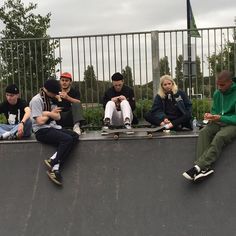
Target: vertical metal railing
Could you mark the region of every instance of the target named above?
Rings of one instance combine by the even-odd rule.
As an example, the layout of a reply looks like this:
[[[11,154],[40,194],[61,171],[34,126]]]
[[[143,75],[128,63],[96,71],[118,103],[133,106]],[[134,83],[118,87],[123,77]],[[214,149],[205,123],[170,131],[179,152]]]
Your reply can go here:
[[[58,76],[65,71],[72,73],[73,79],[81,94],[81,100],[87,106],[95,106],[100,103],[105,90],[109,87],[112,74],[118,71],[122,73],[126,76],[125,80],[128,85],[133,86],[137,100],[151,99],[156,95],[159,84],[159,78],[164,73],[169,73],[176,81],[179,87],[188,93],[190,89],[193,91],[193,98],[210,99],[216,86],[215,82],[219,71],[225,69],[231,70],[236,75],[236,45],[235,27],[220,27],[199,29],[201,37],[191,39],[193,53],[192,60],[193,71],[192,80],[193,87],[189,89],[189,82],[186,75],[187,34],[188,30],[176,30],[162,31],[140,32],[117,34],[91,35],[81,36],[33,39],[0,39],[0,98],[4,99],[4,89],[10,83],[16,83],[20,88],[22,96],[28,100],[37,92],[44,82],[52,73]],[[177,66],[178,62],[181,58],[183,59],[179,68]]]

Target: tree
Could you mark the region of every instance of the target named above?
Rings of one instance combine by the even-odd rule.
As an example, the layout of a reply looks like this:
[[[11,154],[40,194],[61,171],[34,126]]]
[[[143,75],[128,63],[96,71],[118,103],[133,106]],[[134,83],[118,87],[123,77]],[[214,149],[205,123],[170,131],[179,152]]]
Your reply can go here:
[[[22,91],[25,93],[25,97],[29,97],[42,86],[44,80],[48,78],[51,74],[55,73],[55,65],[61,60],[58,58],[54,58],[54,51],[59,42],[51,40],[47,34],[47,31],[50,26],[50,18],[51,14],[49,12],[45,17],[38,14],[34,14],[33,11],[37,8],[37,4],[29,3],[26,7],[21,0],[6,0],[0,9],[0,19],[5,26],[3,30],[0,33],[2,35],[2,39],[0,42],[0,78],[4,84],[9,83],[17,83]]]
[[[162,76],[166,74],[170,75],[170,70],[168,58],[167,56],[163,56],[165,57],[161,58],[159,63],[160,65],[160,76]]]
[[[235,67],[234,57],[235,43],[233,42],[227,41],[229,42],[226,42],[221,51],[217,53],[215,53],[211,56],[208,59],[210,66],[211,73],[212,77],[215,77],[217,73],[218,73],[223,70],[226,69],[234,73]]]
[[[183,56],[181,55],[179,55],[176,62],[175,72],[176,78],[175,76],[175,81],[179,88],[182,89],[183,89],[184,76],[183,73]]]
[[[99,94],[98,85],[95,74],[94,70],[93,65],[88,65],[86,70],[84,72],[84,83],[82,86],[82,91],[83,97],[84,97],[86,102],[90,102],[94,103],[96,100],[98,103],[99,98]]]
[[[97,84],[96,78],[94,70],[93,65],[88,65],[86,70],[84,72],[84,80],[86,84],[87,88],[96,88],[96,84]]]
[[[194,85],[195,85],[195,93],[200,94],[204,94],[204,85],[203,74],[201,70],[201,61],[199,56],[197,56],[196,59],[196,77]]]
[[[218,73],[223,70],[228,70],[232,72],[235,76],[236,71],[234,70],[236,69],[235,52],[236,42],[235,44],[236,36],[236,31],[234,28],[232,35],[233,41],[232,43],[229,39],[228,42],[225,38],[224,43],[219,51],[220,52],[215,53],[209,57],[208,56],[208,60],[210,67],[210,73],[209,84],[210,88],[209,90],[211,95],[215,89],[216,85],[216,78]],[[235,22],[236,24],[236,19]]]
[[[134,86],[132,76],[132,71],[130,66],[129,68],[128,64],[125,68],[126,69],[122,69],[122,74],[124,78],[124,83],[129,86],[132,87]]]

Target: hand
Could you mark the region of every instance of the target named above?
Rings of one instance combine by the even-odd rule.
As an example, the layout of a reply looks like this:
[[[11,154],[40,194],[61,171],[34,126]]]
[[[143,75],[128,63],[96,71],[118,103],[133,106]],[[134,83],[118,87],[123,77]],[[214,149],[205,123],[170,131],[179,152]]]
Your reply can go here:
[[[204,120],[208,120],[211,119],[212,115],[211,113],[205,113],[204,116]]]
[[[62,100],[60,96],[61,95],[56,95],[55,97],[58,101],[59,102],[63,101]]]
[[[166,124],[165,128],[168,129],[169,129],[173,128],[173,124],[170,122],[167,124]]]
[[[119,99],[120,101],[127,100],[125,96],[121,95],[120,94]]]
[[[62,98],[67,100],[69,96],[68,95],[66,92],[59,92],[59,96]]]
[[[171,123],[170,120],[169,121],[166,117],[163,122],[165,123],[163,124],[167,124]]]
[[[119,98],[119,96],[115,97],[114,97],[110,100],[116,103],[118,102]]]
[[[219,115],[213,115],[210,113],[205,113],[204,118],[204,120],[215,121],[219,121],[221,116]]]
[[[212,115],[211,119],[209,119],[209,120],[217,122],[218,121],[219,121],[221,116],[219,115]]]
[[[53,108],[51,112],[54,113],[59,113],[63,110],[62,109],[61,107],[55,107],[54,110]]]
[[[18,138],[21,139],[23,135],[24,131],[24,124],[23,123],[19,123],[18,130]]]

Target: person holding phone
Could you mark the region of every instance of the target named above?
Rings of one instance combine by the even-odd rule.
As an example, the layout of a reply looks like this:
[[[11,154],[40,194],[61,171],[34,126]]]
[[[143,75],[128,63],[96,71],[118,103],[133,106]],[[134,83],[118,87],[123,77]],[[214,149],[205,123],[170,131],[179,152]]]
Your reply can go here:
[[[204,120],[209,122],[204,128],[200,130],[197,143],[196,160],[193,167],[183,173],[183,176],[190,181],[194,181],[198,180],[203,179],[214,173],[212,166],[220,156],[221,153],[224,147],[233,141],[236,137],[236,84],[232,78],[232,73],[224,69],[218,76],[217,81],[217,85],[218,89],[214,93],[213,98],[213,102],[211,112],[207,112],[204,116]]]
[[[112,80],[112,84],[113,86],[106,91],[103,98],[103,105],[105,109],[104,122],[104,128],[108,129],[110,125],[124,125],[126,129],[131,129],[131,125],[134,120],[136,120],[134,116],[133,112],[135,108],[135,102],[134,93],[133,89],[125,85],[124,84],[124,79],[122,75],[118,72],[113,74],[111,78]]]
[[[79,135],[81,135],[81,127],[80,129],[81,124],[85,121],[83,117],[83,112],[80,99],[80,92],[72,87],[72,76],[69,72],[65,72],[61,74],[60,78],[60,82],[61,90],[54,101],[57,106],[61,107],[62,112],[61,113],[61,119],[57,121],[56,121],[58,125],[60,125],[64,128],[71,128]]]
[[[48,79],[44,84],[44,86],[36,96],[34,96],[30,102],[32,125],[35,136],[38,141],[51,145],[56,146],[57,148],[56,152],[49,158],[44,161],[49,170],[48,169],[47,174],[54,183],[58,185],[62,185],[61,167],[74,146],[77,143],[79,136],[77,133],[71,130],[64,129],[55,122],[61,119],[61,115],[62,109],[53,104],[52,99],[55,99],[61,90],[60,85],[58,81],[54,79]]]

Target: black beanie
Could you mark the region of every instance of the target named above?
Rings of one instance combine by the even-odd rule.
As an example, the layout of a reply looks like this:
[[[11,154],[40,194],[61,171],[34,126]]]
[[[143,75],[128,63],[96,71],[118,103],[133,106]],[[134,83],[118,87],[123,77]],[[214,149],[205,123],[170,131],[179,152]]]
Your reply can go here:
[[[48,90],[47,91],[55,94],[59,94],[59,93],[61,90],[60,86],[59,81],[58,81],[55,79],[50,79],[46,80],[44,84],[44,88]]]
[[[119,81],[124,79],[122,74],[118,72],[117,72],[113,74],[111,78],[113,82],[114,81]]]
[[[19,94],[19,90],[17,86],[14,84],[9,85],[7,86],[5,91],[6,93],[15,94]]]

